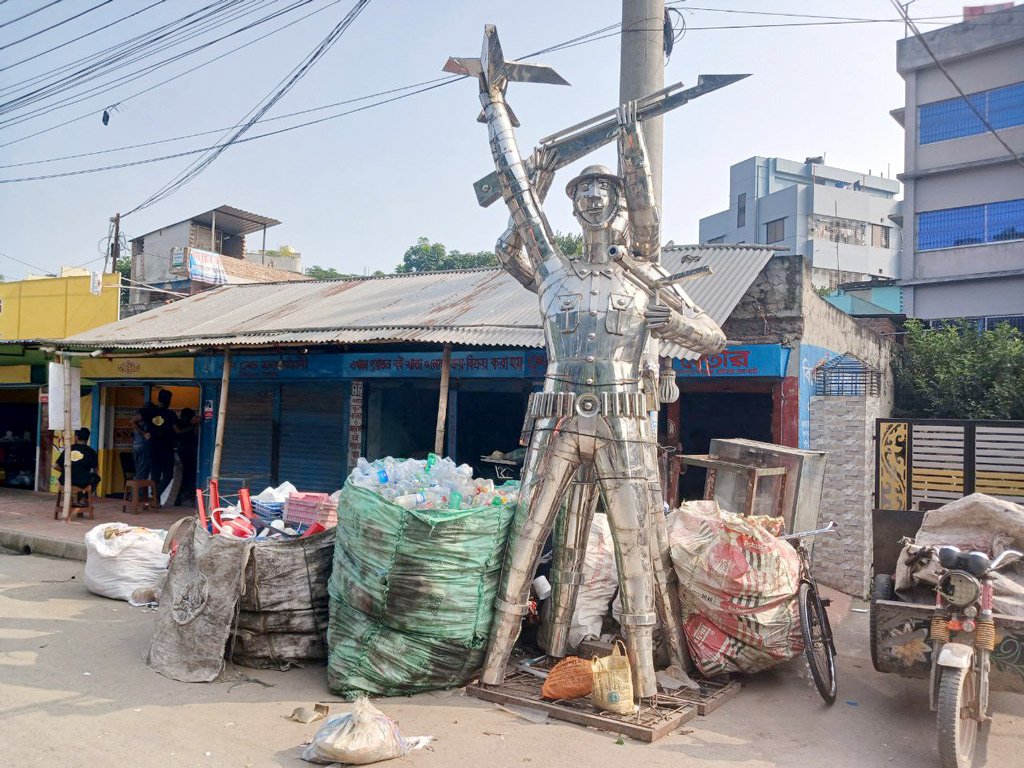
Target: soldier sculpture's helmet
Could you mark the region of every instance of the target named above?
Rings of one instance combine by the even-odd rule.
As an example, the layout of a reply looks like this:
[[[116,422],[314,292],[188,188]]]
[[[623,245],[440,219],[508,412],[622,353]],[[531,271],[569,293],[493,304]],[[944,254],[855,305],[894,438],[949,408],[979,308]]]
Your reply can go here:
[[[571,199],[575,198],[575,190],[578,184],[582,181],[594,178],[603,179],[607,181],[615,187],[621,195],[623,184],[622,179],[611,171],[607,166],[597,164],[588,166],[576,177],[569,182],[566,187],[566,193]]]

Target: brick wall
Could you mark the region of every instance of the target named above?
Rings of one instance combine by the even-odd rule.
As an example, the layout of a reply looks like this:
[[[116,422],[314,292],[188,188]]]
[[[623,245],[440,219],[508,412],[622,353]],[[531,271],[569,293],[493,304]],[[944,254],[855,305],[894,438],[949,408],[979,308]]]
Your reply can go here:
[[[869,590],[872,549],[871,515],[874,478],[874,445],[875,419],[881,415],[882,401],[876,397],[822,397],[814,396],[810,405],[810,449],[828,452],[820,519],[823,525],[833,519],[839,524],[842,538],[832,536],[820,537],[815,544],[814,557],[815,575],[821,583],[857,597],[867,596]]]

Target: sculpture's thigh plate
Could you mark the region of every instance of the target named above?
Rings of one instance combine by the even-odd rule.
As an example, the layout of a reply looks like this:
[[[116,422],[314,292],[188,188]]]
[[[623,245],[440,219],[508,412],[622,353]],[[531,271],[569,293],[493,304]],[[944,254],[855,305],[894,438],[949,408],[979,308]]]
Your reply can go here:
[[[641,697],[654,696],[657,690],[653,660],[653,630],[656,622],[655,603],[655,582],[652,571],[650,534],[652,514],[661,514],[660,506],[652,510],[650,488],[651,476],[644,465],[646,420],[635,417],[610,417],[604,420],[608,438],[595,456],[595,468],[607,506],[607,513],[615,545],[622,609],[620,620],[625,635],[627,652],[633,670],[634,694]]]
[[[592,465],[584,465],[577,471],[565,509],[556,520],[553,542],[553,561],[550,573],[552,593],[548,603],[541,635],[542,644],[550,656],[561,658],[566,655],[568,648],[568,635],[583,574],[583,563],[589,536],[591,523],[599,498],[599,490],[596,484]]]
[[[527,455],[518,505],[511,531],[492,625],[490,642],[481,679],[485,684],[498,684],[503,681],[506,666],[525,614],[530,586],[540,555],[568,486],[579,464],[576,448],[576,438],[569,419],[545,418],[537,421],[531,445]]]

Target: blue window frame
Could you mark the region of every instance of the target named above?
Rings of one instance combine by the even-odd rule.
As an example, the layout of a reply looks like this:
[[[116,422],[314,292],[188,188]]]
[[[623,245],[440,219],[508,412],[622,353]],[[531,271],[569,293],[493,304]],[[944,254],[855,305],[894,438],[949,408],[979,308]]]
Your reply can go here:
[[[987,129],[967,101],[997,129],[1024,125],[1024,82],[968,95],[967,100],[958,97],[919,106],[919,144],[926,144],[984,133]]]
[[[919,213],[917,217],[917,251],[923,251],[969,245],[1024,239],[1024,199],[998,202]]]

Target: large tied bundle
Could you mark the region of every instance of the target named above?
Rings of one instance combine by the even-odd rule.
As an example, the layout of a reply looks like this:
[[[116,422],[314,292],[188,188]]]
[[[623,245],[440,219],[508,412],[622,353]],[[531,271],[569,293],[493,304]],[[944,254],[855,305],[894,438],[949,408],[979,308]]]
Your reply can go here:
[[[710,676],[731,672],[755,673],[792,658],[803,649],[796,596],[799,585],[799,559],[792,546],[768,532],[756,521],[721,510],[714,501],[684,503],[668,520],[671,559],[678,578],[680,597],[685,616],[684,629],[691,656],[702,674]]]
[[[147,660],[150,667],[164,675],[183,682],[207,682],[218,678],[227,657],[244,666],[283,669],[306,662],[322,661],[327,654],[324,642],[327,614],[326,585],[333,547],[333,529],[296,540],[255,540],[212,535],[192,518],[186,518],[170,529],[167,546],[176,541],[178,548],[170,563]]]
[[[477,672],[485,654],[491,620],[514,503],[464,509],[407,510],[371,491],[347,483],[340,496],[333,570],[329,586],[330,608],[328,682],[331,690],[342,695],[399,695],[466,684]]]

